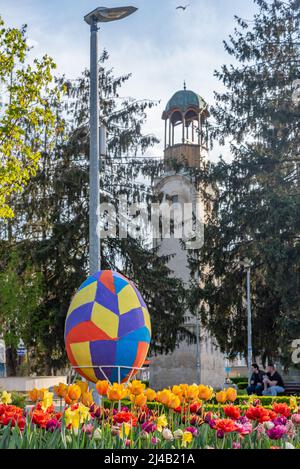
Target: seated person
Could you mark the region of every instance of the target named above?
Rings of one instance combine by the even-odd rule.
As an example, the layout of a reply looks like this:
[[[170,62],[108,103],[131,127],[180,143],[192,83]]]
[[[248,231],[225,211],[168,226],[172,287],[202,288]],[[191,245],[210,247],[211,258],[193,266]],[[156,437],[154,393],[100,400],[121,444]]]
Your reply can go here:
[[[250,395],[254,394],[260,396],[262,395],[263,387],[263,373],[259,368],[259,366],[255,363],[253,364],[252,365],[252,375],[250,380],[250,384],[247,388],[247,392],[249,396]]]
[[[275,366],[273,364],[269,364],[267,368],[267,375],[263,378],[264,386],[263,395],[270,396],[277,396],[278,393],[280,393],[284,392],[284,383],[282,378],[280,374],[275,370]]]

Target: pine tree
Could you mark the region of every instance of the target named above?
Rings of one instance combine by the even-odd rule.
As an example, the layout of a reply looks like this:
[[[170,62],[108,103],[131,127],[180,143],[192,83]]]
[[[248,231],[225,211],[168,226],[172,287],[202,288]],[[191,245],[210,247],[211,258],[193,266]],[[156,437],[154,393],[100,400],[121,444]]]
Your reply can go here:
[[[64,323],[69,304],[72,296],[88,274],[88,205],[89,143],[89,75],[86,70],[81,77],[73,82],[63,79],[57,85],[68,89],[68,95],[63,103],[52,102],[58,124],[55,144],[50,151],[47,140],[37,176],[28,187],[23,196],[15,199],[15,210],[18,215],[11,228],[13,240],[21,247],[25,262],[32,262],[43,277],[42,301],[32,316],[30,325],[32,333],[31,345],[38,352],[34,368],[40,372],[46,364],[46,373],[67,363],[64,348]],[[108,57],[105,51],[101,58],[101,65],[99,74],[101,94],[100,105],[100,121],[108,130],[108,154],[101,166],[101,200],[115,205],[122,194],[131,203],[139,201],[148,205],[152,199],[151,180],[161,169],[160,162],[142,157],[144,152],[158,140],[152,135],[144,135],[142,130],[147,110],[155,104],[150,101],[138,101],[131,98],[121,98],[118,91],[129,76],[114,77],[112,70],[105,69],[105,62]],[[180,281],[170,277],[170,271],[167,265],[168,257],[159,257],[145,240],[130,236],[126,239],[109,238],[102,242],[101,262],[102,268],[119,270],[135,282],[147,302],[152,319],[153,330],[152,351],[167,352],[174,349],[180,337],[190,334],[182,325],[185,309],[185,291]],[[2,249],[8,248],[4,230],[2,236]],[[124,214],[118,212],[118,217],[121,221]]]
[[[224,65],[216,74],[225,87],[225,91],[216,95],[216,105],[212,111],[215,121],[212,127],[212,138],[223,144],[229,142],[232,159],[230,163],[221,158],[217,164],[208,166],[202,180],[208,213],[204,247],[200,254],[202,266],[201,279],[205,285],[200,291],[196,286],[191,297],[194,306],[199,300],[202,305],[202,321],[216,338],[223,351],[234,357],[239,353],[247,354],[246,273],[238,262],[247,258],[253,263],[251,280],[253,319],[253,338],[254,356],[272,359],[280,358],[285,365],[291,362],[291,342],[300,335],[300,251],[299,122],[300,113],[299,100],[294,99],[297,80],[300,76],[299,37],[300,1],[275,1],[256,0],[259,10],[251,22],[236,17],[237,25],[234,33],[225,44],[225,49],[234,60],[231,66]]]

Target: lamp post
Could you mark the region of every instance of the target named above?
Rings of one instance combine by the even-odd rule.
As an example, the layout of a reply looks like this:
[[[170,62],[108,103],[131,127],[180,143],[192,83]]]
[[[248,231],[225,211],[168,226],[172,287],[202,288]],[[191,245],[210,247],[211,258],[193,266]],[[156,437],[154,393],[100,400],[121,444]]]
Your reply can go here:
[[[248,375],[249,383],[250,385],[251,376],[252,354],[253,356],[252,345],[252,322],[251,299],[251,270],[252,264],[247,258],[245,261],[241,261],[240,264],[242,266],[246,269],[247,277],[247,349]]]
[[[100,155],[100,139],[99,116],[99,76],[98,53],[98,23],[116,21],[124,18],[135,12],[138,8],[131,7],[125,7],[109,8],[101,7],[97,8],[84,17],[85,22],[90,25],[91,36],[90,41],[90,172],[89,176],[90,182],[89,223],[89,270],[91,275],[101,269],[100,209],[100,179],[99,175]]]

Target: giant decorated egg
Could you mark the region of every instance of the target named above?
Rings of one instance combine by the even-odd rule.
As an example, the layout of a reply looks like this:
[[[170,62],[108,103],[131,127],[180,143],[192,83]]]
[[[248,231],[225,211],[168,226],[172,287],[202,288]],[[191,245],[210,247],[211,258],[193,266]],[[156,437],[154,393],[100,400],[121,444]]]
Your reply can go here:
[[[112,271],[101,271],[89,277],[80,287],[74,296],[67,314],[65,326],[65,340],[67,355],[74,369],[82,376],[92,382],[107,379],[111,382],[125,381],[138,371],[133,372],[133,368],[142,368],[147,355],[151,337],[151,326],[149,312],[143,299],[135,284],[120,274]]]

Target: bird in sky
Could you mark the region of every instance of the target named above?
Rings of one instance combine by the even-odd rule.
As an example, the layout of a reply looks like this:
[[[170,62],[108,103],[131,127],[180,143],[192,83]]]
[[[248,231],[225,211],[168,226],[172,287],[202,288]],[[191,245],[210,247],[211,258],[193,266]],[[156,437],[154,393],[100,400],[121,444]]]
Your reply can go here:
[[[180,10],[184,11],[191,5],[189,4],[184,6],[180,5],[177,7],[176,8],[177,10],[182,9]]]

